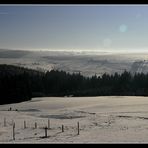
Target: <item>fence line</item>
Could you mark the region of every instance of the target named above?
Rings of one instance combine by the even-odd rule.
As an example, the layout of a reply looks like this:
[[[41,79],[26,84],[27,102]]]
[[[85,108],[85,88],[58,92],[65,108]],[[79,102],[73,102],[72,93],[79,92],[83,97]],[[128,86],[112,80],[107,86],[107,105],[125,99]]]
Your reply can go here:
[[[46,126],[41,127],[45,130],[43,131],[45,131],[44,136],[46,139],[48,136],[48,130],[51,129],[50,123],[50,119],[48,119],[48,125]],[[12,125],[12,139],[15,140],[16,139],[15,135],[16,133],[15,132],[16,124],[15,126],[15,121],[12,119],[11,123],[13,123],[9,125]],[[76,127],[77,131],[77,135],[80,135],[80,124],[81,123],[77,122],[77,129]],[[65,130],[64,128],[65,128],[63,124],[61,126],[61,131],[62,133],[66,131]],[[24,125],[24,129],[28,128],[27,127],[26,122],[26,120],[24,120],[24,124],[22,125]],[[37,122],[34,123],[34,128],[37,129],[38,127]],[[6,121],[6,116],[4,119],[4,127],[5,127],[7,122]]]

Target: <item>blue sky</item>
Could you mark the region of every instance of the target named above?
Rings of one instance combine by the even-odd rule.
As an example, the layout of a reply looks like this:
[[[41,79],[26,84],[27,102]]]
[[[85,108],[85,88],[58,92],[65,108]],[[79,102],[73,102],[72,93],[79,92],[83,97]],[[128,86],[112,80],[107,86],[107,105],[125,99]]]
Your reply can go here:
[[[65,50],[123,50],[148,50],[148,5],[132,5],[134,6],[126,5],[82,5],[70,5],[66,6],[62,5],[23,5],[0,5],[0,48],[5,49],[17,49],[36,50],[49,49],[56,50],[60,49]]]

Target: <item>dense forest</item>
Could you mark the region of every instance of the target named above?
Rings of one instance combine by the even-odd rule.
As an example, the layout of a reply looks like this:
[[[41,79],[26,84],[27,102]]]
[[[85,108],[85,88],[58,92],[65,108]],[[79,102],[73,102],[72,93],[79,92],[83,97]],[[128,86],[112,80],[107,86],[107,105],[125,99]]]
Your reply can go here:
[[[110,75],[105,73],[100,77],[95,75],[91,77],[84,77],[79,73],[75,73],[71,74],[63,71],[53,70],[45,72],[42,72],[25,68],[9,65],[0,65],[0,104],[4,104],[20,102],[29,100],[33,97],[50,96],[109,96],[114,95],[119,96],[148,96],[148,74],[138,73],[132,76],[130,72],[125,71],[121,74],[115,73],[114,75]]]

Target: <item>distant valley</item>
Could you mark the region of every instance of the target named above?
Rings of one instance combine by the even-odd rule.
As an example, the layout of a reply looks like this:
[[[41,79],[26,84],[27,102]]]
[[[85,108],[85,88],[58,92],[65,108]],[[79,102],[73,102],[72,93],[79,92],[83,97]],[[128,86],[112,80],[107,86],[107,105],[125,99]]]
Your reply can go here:
[[[0,49],[0,64],[8,64],[25,67],[42,71],[45,71],[53,69],[59,70],[63,70],[70,73],[77,72],[75,73],[80,72],[82,75],[87,76],[97,75],[100,76],[105,73],[112,74],[116,72],[121,73],[125,70],[129,71],[134,74],[134,73],[139,72],[147,73],[148,71],[148,55],[145,53],[126,53],[104,52],[106,53],[100,52],[87,52],[65,51],[32,51],[14,50],[10,50]]]

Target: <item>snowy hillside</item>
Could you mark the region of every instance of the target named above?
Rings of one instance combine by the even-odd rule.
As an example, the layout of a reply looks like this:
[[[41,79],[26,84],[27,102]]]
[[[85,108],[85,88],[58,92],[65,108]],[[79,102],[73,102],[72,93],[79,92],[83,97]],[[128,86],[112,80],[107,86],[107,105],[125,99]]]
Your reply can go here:
[[[59,98],[55,97],[47,98],[33,98],[31,101],[13,104],[5,105],[0,105],[0,142],[3,143],[43,143],[90,143],[94,142],[98,143],[111,142],[115,143],[122,142],[134,142],[138,143],[143,142],[148,142],[148,126],[147,122],[148,118],[147,112],[148,104],[148,97],[130,97],[126,96],[122,97],[113,97],[77,97],[75,98],[71,97]],[[50,122],[50,129],[47,130],[47,139],[45,136],[45,127],[48,126],[48,119]],[[15,140],[13,140],[13,127],[12,125],[15,121]],[[78,121],[80,130],[78,136]],[[24,128],[24,120],[26,123],[26,128]],[[62,133],[62,124],[64,126],[64,130]],[[35,123],[36,122],[37,126],[35,129]],[[11,107],[11,111],[7,110]]]

